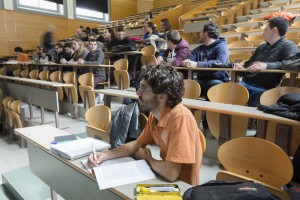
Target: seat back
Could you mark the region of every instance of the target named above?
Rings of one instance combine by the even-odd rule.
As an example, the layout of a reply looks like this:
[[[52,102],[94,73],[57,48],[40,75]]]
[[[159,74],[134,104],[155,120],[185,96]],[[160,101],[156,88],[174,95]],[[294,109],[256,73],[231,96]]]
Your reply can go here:
[[[210,101],[219,103],[239,105],[244,105],[248,102],[249,96],[248,90],[243,86],[239,84],[231,82],[226,83],[222,83],[214,86],[209,89],[207,95]],[[231,138],[235,138],[244,136],[247,130],[248,124],[248,118],[244,117],[236,116],[231,116]],[[210,132],[214,137],[219,138],[221,130],[220,129],[220,114],[218,113],[207,111],[206,114],[208,124]]]
[[[69,72],[65,74],[64,73],[63,79],[65,83],[74,84],[75,86],[75,82],[76,74],[75,72]]]
[[[50,74],[50,80],[53,82],[61,82],[61,71],[58,70],[53,72]]]
[[[278,87],[266,91],[261,95],[260,100],[260,104],[268,106],[275,104],[282,95],[292,93],[300,93],[300,88],[296,87]]]
[[[31,71],[30,70],[29,75],[30,79],[38,79],[38,72],[39,74],[38,69],[35,69]]]
[[[201,93],[201,89],[200,85],[197,81],[189,79],[185,79],[184,81],[184,85],[185,91],[183,97],[184,98],[194,99],[198,99],[199,98]]]
[[[27,69],[25,69],[20,72],[20,76],[23,78],[28,78],[29,70]]]
[[[39,79],[42,80],[48,81],[49,79],[49,70],[44,70],[40,72],[39,75]]]
[[[124,70],[128,71],[128,59],[120,59],[114,62],[114,66],[115,70]]]
[[[61,73],[58,69],[57,71],[52,72],[49,77],[52,82],[61,82]],[[64,96],[62,87],[56,87],[57,89],[59,100],[63,100]]]
[[[21,107],[22,101],[20,100],[16,100],[12,102],[11,102],[10,106],[9,106],[12,111],[19,115],[21,114]]]
[[[85,118],[90,126],[92,126],[102,130],[108,133],[109,129],[110,129],[111,117],[111,111],[109,107],[102,105],[98,105],[88,109],[85,114]]]
[[[218,158],[221,163],[228,172],[250,178],[255,181],[257,181],[279,188],[290,182],[293,175],[293,167],[290,159],[286,153],[279,147],[273,143],[263,139],[258,138],[246,137],[241,138],[233,139],[221,145],[218,151]]]
[[[86,73],[79,76],[78,81],[80,84],[81,85],[85,86],[89,86],[93,88],[94,88],[94,77],[93,73],[89,73],[91,72],[87,73]]]
[[[3,108],[9,108],[10,105],[12,100],[12,97],[5,97],[2,101]]]
[[[94,107],[95,105],[95,93],[91,91],[94,89],[90,86],[82,85],[80,85],[79,88],[79,92],[82,100],[85,106],[88,102],[89,107]]]
[[[16,128],[23,128],[23,125],[19,114],[18,114],[13,111],[11,111],[11,116],[14,123],[12,124],[14,124]]]
[[[119,89],[128,89],[130,85],[130,81],[128,71],[124,70],[115,70],[114,73],[114,77]]]
[[[228,47],[229,49],[235,47],[253,47],[253,44],[249,41],[243,40],[241,40],[239,41],[230,42],[232,43],[228,44]]]
[[[13,126],[13,121],[10,109],[10,105],[12,101],[12,97],[5,97],[2,101],[3,108],[5,115],[5,119],[6,125],[8,128],[12,128]]]
[[[199,130],[200,141],[201,145],[203,154],[205,153],[206,149],[206,140],[204,135],[200,129]]]
[[[69,84],[73,84],[73,86],[71,87],[64,87],[67,97],[69,98],[69,93],[71,93],[72,97],[72,99],[73,103],[77,103],[78,101],[78,97],[77,90],[75,86],[75,82],[76,74],[75,72],[70,72],[66,73],[63,77],[64,82]]]
[[[280,85],[281,87],[288,86],[289,86],[289,84],[290,78],[284,78],[281,83]],[[296,87],[300,88],[300,77],[297,77],[295,81],[295,87]]]
[[[13,75],[16,77],[20,77],[20,69],[17,69],[13,71]]]
[[[228,83],[222,83],[214,86],[210,88],[207,94],[208,97],[210,101],[215,102],[229,104],[242,105],[246,105],[247,101],[248,103],[249,95],[248,90],[243,86],[239,84],[231,82],[226,82]]]
[[[146,46],[141,49],[141,52],[144,52],[143,56],[144,55],[153,55],[154,57],[155,53],[155,47],[151,45],[147,46]]]
[[[156,59],[154,55],[143,55],[142,57],[141,55],[141,59],[140,57],[142,65],[146,65],[148,66],[152,64],[155,65],[156,63]]]

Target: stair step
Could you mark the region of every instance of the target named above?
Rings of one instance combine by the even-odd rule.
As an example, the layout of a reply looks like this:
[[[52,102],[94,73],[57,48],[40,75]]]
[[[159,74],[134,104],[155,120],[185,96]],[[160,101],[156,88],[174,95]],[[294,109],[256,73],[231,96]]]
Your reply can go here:
[[[13,200],[15,199],[9,191],[2,185],[0,185],[0,199],[3,200]]]
[[[28,166],[13,171],[2,174],[2,181],[4,186],[14,197],[14,199],[21,200],[45,200],[50,198],[51,197],[50,190],[49,186],[48,186],[31,172],[29,168],[29,166]]]

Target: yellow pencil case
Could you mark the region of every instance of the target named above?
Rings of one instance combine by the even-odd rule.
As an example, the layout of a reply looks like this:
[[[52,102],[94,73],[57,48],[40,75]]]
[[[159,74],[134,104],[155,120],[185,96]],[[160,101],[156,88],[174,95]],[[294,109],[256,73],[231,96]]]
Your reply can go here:
[[[137,184],[136,187],[136,194],[137,200],[182,200],[182,196],[180,195],[180,191],[178,185],[174,184]]]

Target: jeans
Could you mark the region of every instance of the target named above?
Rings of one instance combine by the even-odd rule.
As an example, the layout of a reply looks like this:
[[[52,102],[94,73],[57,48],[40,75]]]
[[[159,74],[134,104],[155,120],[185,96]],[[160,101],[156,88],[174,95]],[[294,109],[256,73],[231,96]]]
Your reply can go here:
[[[252,85],[243,81],[239,82],[239,84],[240,84],[247,88],[247,89],[249,93],[248,107],[249,106],[254,107],[258,107],[260,104],[260,97],[264,91],[268,90],[267,89],[263,87],[255,85]]]

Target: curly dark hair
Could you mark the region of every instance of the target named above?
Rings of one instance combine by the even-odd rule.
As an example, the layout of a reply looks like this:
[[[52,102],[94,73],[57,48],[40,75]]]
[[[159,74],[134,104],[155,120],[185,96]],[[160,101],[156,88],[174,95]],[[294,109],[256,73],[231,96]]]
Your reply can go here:
[[[159,65],[151,68],[143,74],[141,78],[144,79],[151,88],[154,94],[167,94],[167,101],[166,105],[171,108],[175,107],[176,105],[182,101],[182,97],[184,94],[184,86],[183,75],[179,72],[174,69],[174,67],[170,66],[163,65]]]

